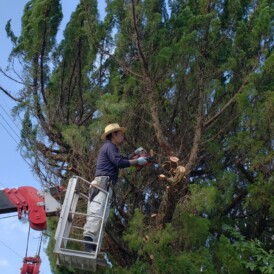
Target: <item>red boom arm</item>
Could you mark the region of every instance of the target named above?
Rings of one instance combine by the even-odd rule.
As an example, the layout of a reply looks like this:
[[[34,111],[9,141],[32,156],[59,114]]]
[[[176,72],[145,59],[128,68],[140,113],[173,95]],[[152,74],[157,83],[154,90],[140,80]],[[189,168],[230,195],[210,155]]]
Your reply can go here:
[[[46,213],[44,207],[45,204],[43,196],[39,195],[37,190],[33,187],[28,186],[24,186],[17,189],[13,188],[9,190],[8,188],[1,191],[1,200],[5,202],[5,204],[0,204],[0,213],[2,212],[6,213],[7,212],[12,212],[17,211],[20,220],[23,211],[25,214],[28,210],[28,212],[30,227],[35,230],[43,230],[47,229],[46,218]]]

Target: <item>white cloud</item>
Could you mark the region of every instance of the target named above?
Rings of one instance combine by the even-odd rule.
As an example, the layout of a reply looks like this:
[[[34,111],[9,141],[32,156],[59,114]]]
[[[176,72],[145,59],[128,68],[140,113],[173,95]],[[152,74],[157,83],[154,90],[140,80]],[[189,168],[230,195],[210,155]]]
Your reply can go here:
[[[8,260],[0,258],[0,267],[4,267],[9,266],[9,264]]]

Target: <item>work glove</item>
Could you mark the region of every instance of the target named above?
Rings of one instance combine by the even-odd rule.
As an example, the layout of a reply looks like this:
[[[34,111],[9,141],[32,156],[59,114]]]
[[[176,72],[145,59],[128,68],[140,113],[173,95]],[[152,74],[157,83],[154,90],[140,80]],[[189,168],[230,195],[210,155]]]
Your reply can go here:
[[[143,151],[144,151],[146,150],[142,147],[137,148],[134,152],[136,154],[138,154],[142,152]]]
[[[139,157],[138,159],[137,157],[137,161],[138,165],[143,165],[147,163],[147,158],[143,157]]]

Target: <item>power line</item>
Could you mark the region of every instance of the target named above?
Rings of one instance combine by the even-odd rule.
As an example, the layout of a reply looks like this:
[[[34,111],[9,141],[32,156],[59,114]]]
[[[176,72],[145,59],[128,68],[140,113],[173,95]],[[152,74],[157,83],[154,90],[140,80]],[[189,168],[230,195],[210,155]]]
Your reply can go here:
[[[18,213],[17,215],[12,215],[4,217],[1,217],[0,220],[3,219],[14,217],[18,217]]]
[[[0,241],[1,243],[14,253],[19,257],[22,259],[24,258],[20,255],[6,244],[1,240]]]
[[[19,257],[24,260],[24,258],[19,254],[11,248],[1,240],[0,241],[6,248],[7,248]],[[40,270],[40,273],[43,274],[44,272]]]
[[[15,125],[21,132],[21,134],[25,134],[25,136],[29,136],[29,138],[27,138],[30,144],[34,146],[35,148],[36,142],[35,138],[31,138],[31,129],[29,128],[22,128],[21,130],[11,117],[1,104],[0,103],[0,108],[2,109]],[[0,115],[2,118],[12,131],[19,139],[19,141],[14,138],[14,135],[5,127],[3,123],[0,122],[0,123],[4,129],[8,134],[15,142],[19,147],[21,146],[20,141],[22,137],[17,134],[4,117],[0,112]],[[29,156],[30,162],[26,160],[26,158],[22,155],[22,151],[20,149],[20,154],[23,159],[29,166],[32,170],[34,164],[31,158]],[[23,122],[19,114],[17,112],[17,115],[22,123],[24,123]],[[9,108],[9,107],[5,102],[5,100],[3,100],[4,103],[7,108]],[[1,95],[0,93],[0,97],[2,97]]]
[[[11,133],[4,125],[4,124],[0,122],[0,123],[4,129],[8,134],[15,142],[19,147],[20,145],[19,141],[17,141]],[[1,113],[0,114],[0,115],[2,118],[13,132],[19,139],[20,141],[20,137],[9,124],[6,119],[5,119]],[[7,112],[0,103],[0,106],[9,117],[18,129],[20,130],[20,129],[13,120]],[[32,168],[32,165],[25,159],[21,153],[20,154],[21,156],[26,163]],[[23,129],[22,132],[25,132]],[[18,115],[20,119],[21,119],[19,115]]]
[[[18,141],[14,139],[14,138],[3,124],[0,122],[0,126],[1,124],[4,129],[15,142],[17,145],[20,145]],[[23,157],[21,153],[20,154],[21,156],[24,161],[32,168],[32,165]]]
[[[20,128],[16,122],[15,124],[15,121],[8,112],[3,106],[3,104],[2,106],[0,102],[0,107],[5,113],[16,127],[19,131],[20,132],[21,132],[27,135],[25,130]],[[7,104],[4,99],[1,95],[0,93],[0,96],[6,107],[8,109],[10,108]],[[13,132],[17,135],[20,140],[22,138],[12,129]],[[17,115],[20,120],[22,124],[23,122],[19,114],[17,114]],[[0,114],[7,124],[8,124],[6,120],[5,120],[1,114]]]
[[[16,133],[18,132],[15,132],[15,131],[10,125],[1,113],[0,114],[0,115],[2,118],[6,123],[9,127],[20,140],[20,136]]]
[[[4,108],[1,104],[0,102],[0,107],[6,114],[18,129],[20,131],[21,130],[17,124],[15,122],[13,118],[12,120],[12,117],[10,115]],[[21,119],[19,115],[17,116]]]
[[[29,134],[29,130],[26,131],[26,130],[22,128],[21,130],[19,127],[12,118],[9,114],[3,107],[0,103],[0,108],[2,108],[6,114],[18,129],[19,131],[27,136]],[[5,119],[1,114],[0,112],[0,115],[9,126],[13,132],[17,135],[18,138],[21,139],[21,135],[20,137],[11,127]],[[22,124],[23,122],[19,114],[17,114],[17,115],[20,120]],[[34,142],[30,139],[29,140],[34,146]],[[6,103],[5,104],[7,108],[9,108]],[[0,96],[1,98],[1,93]]]
[[[4,129],[8,134],[15,142],[15,143],[19,145],[18,141],[14,139],[14,138],[6,128],[1,122],[0,123]]]
[[[1,102],[3,102],[7,109],[10,109],[10,107],[7,103],[5,99],[1,93],[0,92]],[[18,117],[21,122],[22,122],[22,120],[19,114],[17,114]],[[14,121],[14,119],[10,118],[12,119],[15,124],[16,124]],[[17,128],[20,128],[18,127],[20,126],[16,125]],[[4,110],[6,113],[8,112]],[[9,114],[6,115],[11,116]]]

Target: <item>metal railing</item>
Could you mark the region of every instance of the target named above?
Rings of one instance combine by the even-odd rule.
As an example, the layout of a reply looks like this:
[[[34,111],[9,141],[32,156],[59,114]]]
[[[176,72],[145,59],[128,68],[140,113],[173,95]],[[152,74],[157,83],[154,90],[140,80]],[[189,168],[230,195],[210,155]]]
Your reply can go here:
[[[106,199],[102,216],[93,214],[94,215],[89,215],[86,213],[78,211],[78,206],[79,198],[84,199],[87,205],[89,197],[81,192],[81,184],[87,184],[88,188],[91,186],[90,182],[78,176],[73,176],[69,181],[57,228],[55,236],[56,244],[55,242],[54,252],[57,256],[59,264],[64,265],[70,263],[72,267],[83,269],[87,268],[90,270],[96,271],[96,266],[98,262],[97,254],[103,254],[100,250],[103,234],[104,223],[109,197],[109,192],[93,184],[92,186],[105,193]],[[74,237],[73,231],[78,230],[83,231],[82,227],[78,225],[74,225],[73,223],[77,216],[84,217],[91,216],[101,220],[97,242],[92,242],[96,247],[95,251],[88,252],[80,248],[86,244],[92,243],[78,238],[82,237],[82,235],[76,233],[77,237]],[[76,243],[74,244],[68,244],[70,243]]]

